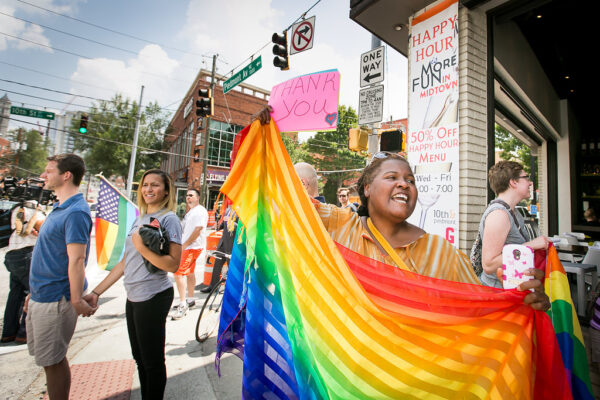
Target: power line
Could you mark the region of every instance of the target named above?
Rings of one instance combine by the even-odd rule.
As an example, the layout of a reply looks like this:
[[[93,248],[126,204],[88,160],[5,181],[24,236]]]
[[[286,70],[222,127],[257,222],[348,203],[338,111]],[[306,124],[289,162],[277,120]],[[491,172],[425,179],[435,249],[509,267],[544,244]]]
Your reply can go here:
[[[253,53],[236,66],[231,69],[229,73],[233,75],[233,72],[242,65],[248,60],[252,61],[256,55],[260,53],[263,49],[272,44],[270,41],[269,41],[258,50]],[[308,12],[318,4],[322,0],[317,0],[314,4],[305,11],[285,29],[284,28],[283,32],[287,31],[297,22],[305,17]],[[17,1],[23,1],[19,0]]]
[[[138,56],[142,56],[139,52],[119,47],[92,39],[88,38],[64,31],[44,25],[40,24],[18,17],[0,11],[0,14],[15,19],[34,25],[53,31],[69,36],[82,40],[97,44],[102,46],[121,51]],[[197,71],[198,68],[190,66],[183,64],[179,64],[183,67]],[[156,59],[156,57],[146,56],[148,55],[142,55],[146,58]]]
[[[159,43],[150,41],[146,39],[135,36],[98,25],[91,22],[80,19],[63,14],[31,3],[23,0],[17,0],[17,1],[59,16],[92,26],[96,28],[120,35],[126,37],[144,42],[150,44],[156,44],[156,45],[183,53],[210,59],[212,57],[183,50],[174,47]]]
[[[78,135],[90,139],[103,141],[115,144],[124,145],[124,146],[133,147],[133,145],[128,143],[120,142],[115,140],[86,135],[77,132],[73,132],[68,130],[55,128],[50,128],[56,131],[63,132],[75,138]],[[189,158],[205,160],[209,160],[208,159],[191,156],[160,150],[145,147],[137,145],[136,148],[143,150],[161,154],[172,155]],[[32,125],[37,125],[30,122],[17,119],[10,117],[9,120],[13,121],[27,124]]]
[[[66,50],[47,45],[23,38],[2,32],[0,34],[19,40],[34,44],[43,47],[48,48],[60,52],[90,60],[92,60],[91,57],[80,54]],[[180,82],[187,83],[187,81],[182,80],[174,78],[169,78],[165,76],[152,73],[145,71],[140,71],[140,73],[148,75],[167,80],[177,81]]]

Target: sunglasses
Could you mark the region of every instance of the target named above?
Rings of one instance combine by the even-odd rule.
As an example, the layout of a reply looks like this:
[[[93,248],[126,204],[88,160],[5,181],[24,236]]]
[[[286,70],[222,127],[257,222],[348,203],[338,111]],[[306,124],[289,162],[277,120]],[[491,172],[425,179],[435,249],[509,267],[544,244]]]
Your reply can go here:
[[[520,176],[514,180],[525,179],[529,180],[530,179],[530,175],[522,175],[524,176]]]

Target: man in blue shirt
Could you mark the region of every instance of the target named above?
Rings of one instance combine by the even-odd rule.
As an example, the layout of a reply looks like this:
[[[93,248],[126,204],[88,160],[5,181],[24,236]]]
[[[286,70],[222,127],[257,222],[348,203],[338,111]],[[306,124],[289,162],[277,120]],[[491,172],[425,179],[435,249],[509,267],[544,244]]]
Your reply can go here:
[[[54,190],[59,202],[48,216],[40,230],[37,242],[34,248],[30,274],[30,294],[28,298],[26,323],[29,353],[35,357],[36,364],[43,367],[45,371],[49,398],[53,400],[60,399],[68,400],[70,387],[70,369],[66,356],[68,346],[74,332],[78,315],[91,316],[97,309],[92,307],[82,298],[86,286],[85,273],[85,266],[89,252],[90,237],[92,225],[89,207],[82,195],[78,190],[85,171],[85,164],[79,156],[72,154],[62,154],[48,158],[48,163],[41,177],[45,180],[45,189]]]

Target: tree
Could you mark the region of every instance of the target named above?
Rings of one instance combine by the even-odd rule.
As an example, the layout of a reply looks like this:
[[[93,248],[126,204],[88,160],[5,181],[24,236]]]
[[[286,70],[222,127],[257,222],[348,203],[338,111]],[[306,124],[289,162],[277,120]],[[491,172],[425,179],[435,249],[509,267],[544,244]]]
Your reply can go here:
[[[306,144],[307,156],[304,161],[310,163],[319,171],[338,171],[356,169],[364,167],[366,161],[365,157],[348,149],[348,137],[350,128],[357,126],[358,118],[356,111],[353,108],[342,105],[338,107],[338,120],[337,129],[333,131],[318,132],[311,138],[307,140]],[[334,203],[337,201],[336,190],[342,185],[345,180],[357,175],[356,173],[350,172],[328,173],[326,177],[327,180],[321,191],[327,202]]]
[[[86,134],[79,134],[79,126],[80,120],[76,117],[72,122],[71,131],[75,136],[75,150],[83,151],[87,170],[94,174],[102,172],[106,176],[116,175],[127,177],[132,147],[125,144],[132,144],[133,140],[138,108],[138,104],[118,94],[109,101],[102,101],[93,105],[88,113],[88,129]],[[151,152],[155,150],[161,150],[162,146],[164,133],[169,121],[169,115],[163,112],[157,103],[151,103],[142,110],[139,129],[138,146],[152,150],[142,150],[138,149],[136,159],[136,175],[134,179],[140,177],[144,170],[152,168],[158,168],[163,157],[161,153]]]
[[[295,164],[304,160],[307,158],[307,152],[304,144],[301,144],[297,141],[289,137],[285,133],[281,135],[281,137],[284,145],[288,153],[293,164]]]
[[[500,125],[496,124],[495,127],[495,147],[501,150],[500,157],[505,160],[509,160],[516,161],[522,164],[525,172],[534,176],[537,183],[537,162],[535,165],[536,171],[535,175],[531,173],[531,163],[533,158],[530,147],[523,143]]]
[[[19,146],[17,150],[8,156],[3,158],[0,167],[4,167],[8,169],[9,173],[21,178],[25,178],[39,175],[43,172],[47,162],[47,144],[44,140],[39,131],[33,129],[26,131],[21,129],[11,131],[14,142]]]

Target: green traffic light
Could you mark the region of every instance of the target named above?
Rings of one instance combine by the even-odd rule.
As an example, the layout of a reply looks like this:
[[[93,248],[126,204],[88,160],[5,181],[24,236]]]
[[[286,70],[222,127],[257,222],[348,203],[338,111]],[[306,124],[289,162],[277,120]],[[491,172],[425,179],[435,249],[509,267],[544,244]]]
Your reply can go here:
[[[87,128],[84,127],[80,127],[79,132],[83,134],[85,134],[87,132]]]

